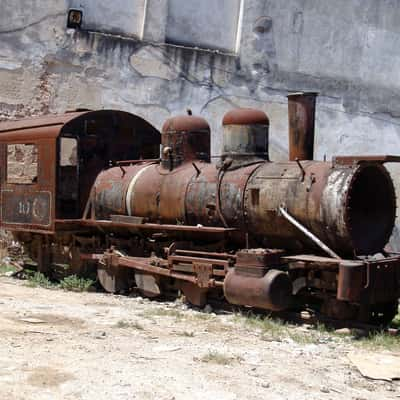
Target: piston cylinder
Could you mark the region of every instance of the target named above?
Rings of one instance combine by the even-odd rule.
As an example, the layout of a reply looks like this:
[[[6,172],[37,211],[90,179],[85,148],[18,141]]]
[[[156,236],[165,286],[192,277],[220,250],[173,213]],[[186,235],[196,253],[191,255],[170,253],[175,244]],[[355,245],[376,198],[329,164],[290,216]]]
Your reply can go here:
[[[224,295],[228,302],[232,304],[248,306],[276,311],[281,311],[287,309],[291,303],[292,289],[292,284],[288,275],[284,272],[273,269],[269,270],[263,277],[259,278],[239,273],[233,268],[228,273],[224,281]]]

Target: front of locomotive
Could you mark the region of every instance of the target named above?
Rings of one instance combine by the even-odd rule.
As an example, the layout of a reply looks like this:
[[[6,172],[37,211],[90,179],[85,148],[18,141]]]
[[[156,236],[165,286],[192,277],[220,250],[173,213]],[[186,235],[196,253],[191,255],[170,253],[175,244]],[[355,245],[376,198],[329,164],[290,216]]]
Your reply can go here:
[[[400,258],[386,253],[384,249],[392,233],[396,216],[396,196],[393,181],[383,163],[391,161],[400,161],[395,156],[380,156],[334,157],[330,162],[313,160],[314,127],[316,93],[297,93],[289,96],[289,162],[264,162],[249,176],[244,195],[244,207],[249,234],[262,249],[281,249],[284,253],[279,270],[284,270],[290,280],[291,286],[284,282],[285,292],[292,290],[292,305],[299,298],[313,301],[318,300],[325,314],[339,319],[355,319],[376,323],[388,322],[397,311],[398,299],[400,295]],[[228,277],[225,292],[232,302],[245,304],[251,302],[244,294],[244,288],[251,286],[247,278],[238,278],[238,272],[233,271]],[[274,307],[278,309],[286,308],[290,302],[285,299]],[[253,285],[262,284],[254,280]],[[231,281],[235,287],[229,287]],[[279,291],[283,286],[277,285]]]
[[[320,242],[327,246],[320,250],[333,257],[350,258],[373,255],[382,252],[390,237],[394,226],[396,213],[396,196],[392,180],[380,157],[366,159],[362,157],[336,157],[330,162],[307,161],[271,163],[263,165],[250,177],[246,190],[248,194],[246,207],[248,220],[254,235],[265,237],[265,246],[291,248],[294,252],[306,249],[321,248]]]

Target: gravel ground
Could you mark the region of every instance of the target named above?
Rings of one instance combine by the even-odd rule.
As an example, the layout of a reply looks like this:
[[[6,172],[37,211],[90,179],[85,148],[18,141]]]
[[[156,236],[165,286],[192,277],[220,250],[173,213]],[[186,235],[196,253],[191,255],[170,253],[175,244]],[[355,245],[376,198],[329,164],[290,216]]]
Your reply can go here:
[[[219,400],[330,399],[356,400],[400,399],[400,384],[396,382],[373,381],[363,378],[347,357],[348,352],[359,349],[351,340],[310,330],[303,326],[276,331],[272,336],[247,323],[244,318],[225,313],[217,314],[196,311],[179,302],[171,303],[160,303],[136,297],[115,296],[99,293],[78,293],[27,287],[24,282],[0,277],[0,399],[15,400],[93,399],[97,400],[154,399],[160,400],[207,399]]]

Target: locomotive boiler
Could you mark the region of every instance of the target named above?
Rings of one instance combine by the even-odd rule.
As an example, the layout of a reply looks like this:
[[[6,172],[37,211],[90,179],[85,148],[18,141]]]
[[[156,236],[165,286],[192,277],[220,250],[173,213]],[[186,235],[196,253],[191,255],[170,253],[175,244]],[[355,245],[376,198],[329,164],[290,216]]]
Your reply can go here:
[[[331,317],[381,323],[389,322],[396,313],[400,294],[400,258],[386,253],[384,249],[393,230],[396,214],[396,197],[392,180],[383,163],[400,161],[395,156],[335,157],[329,162],[313,160],[316,93],[294,93],[289,96],[289,161],[275,162],[269,160],[269,119],[263,111],[239,108],[228,112],[222,120],[223,151],[219,159],[211,161],[209,124],[202,118],[190,115],[174,117],[166,121],[161,131],[161,159],[156,157],[156,140],[146,142],[153,147],[153,159],[144,159],[139,150],[137,159],[130,158],[125,148],[130,141],[126,131],[122,142],[116,146],[112,135],[97,136],[96,141],[107,139],[115,154],[110,161],[106,155],[90,172],[82,168],[71,169],[64,183],[59,176],[57,193],[61,194],[59,186],[90,173],[92,177],[84,187],[78,182],[76,194],[69,201],[79,198],[72,214],[64,211],[61,201],[52,229],[44,234],[37,229],[12,226],[13,230],[42,264],[56,264],[57,259],[68,259],[74,271],[83,272],[90,266],[96,268],[100,283],[109,292],[127,291],[135,287],[148,297],[184,294],[188,302],[203,307],[210,298],[225,298],[229,303],[274,311],[310,306]],[[59,131],[56,141],[59,151],[62,138],[74,137],[74,124]],[[81,115],[81,124],[75,123],[77,131],[88,124]],[[80,143],[88,136],[87,132],[80,132]],[[138,137],[144,144],[144,127]],[[147,135],[155,131],[146,125]],[[126,120],[117,126],[129,127]],[[69,190],[62,190],[67,198]]]

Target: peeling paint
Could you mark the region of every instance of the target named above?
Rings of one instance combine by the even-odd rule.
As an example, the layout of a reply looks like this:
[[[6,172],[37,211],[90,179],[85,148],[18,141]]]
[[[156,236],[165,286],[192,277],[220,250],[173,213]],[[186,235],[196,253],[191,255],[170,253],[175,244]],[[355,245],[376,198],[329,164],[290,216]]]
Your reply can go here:
[[[237,56],[164,44],[168,15],[164,1],[149,0],[143,41],[129,36],[66,30],[67,4],[64,0],[20,1],[3,0],[0,18],[0,119],[63,111],[77,107],[96,108],[119,108],[140,115],[160,129],[166,117],[184,112],[187,107],[207,118],[211,127],[213,157],[221,153],[221,118],[228,110],[238,106],[260,108],[270,116],[270,154],[273,161],[287,158],[287,110],[286,95],[288,91],[311,90],[319,91],[316,127],[316,158],[329,158],[334,154],[349,154],[400,153],[400,59],[398,45],[400,38],[400,9],[387,6],[375,7],[376,0],[364,0],[362,9],[356,0],[342,1],[338,3],[323,0],[303,6],[296,0],[267,2],[259,0],[247,0],[244,4],[240,49]],[[114,24],[120,12],[115,13],[115,3],[103,6],[114,10],[103,17],[111,19],[106,23]],[[400,188],[400,173],[393,171],[396,186]]]

